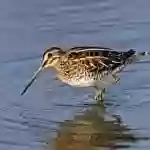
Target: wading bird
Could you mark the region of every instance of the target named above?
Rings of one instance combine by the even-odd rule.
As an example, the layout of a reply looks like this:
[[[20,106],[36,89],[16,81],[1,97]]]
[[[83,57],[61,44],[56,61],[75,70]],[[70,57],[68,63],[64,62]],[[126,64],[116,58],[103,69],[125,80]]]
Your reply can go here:
[[[43,57],[41,65],[37,71],[36,71],[32,77],[32,78],[25,87],[21,94],[22,95],[24,94],[34,81],[41,71],[47,68],[53,68],[57,71],[57,75],[59,79],[63,82],[72,86],[81,87],[94,87],[96,90],[96,99],[99,100],[103,100],[103,94],[105,90],[108,86],[112,84],[116,84],[120,79],[117,75],[126,65],[131,63],[136,60],[137,56],[142,56],[149,55],[150,53],[148,52],[136,52],[135,50],[131,49],[128,51],[123,51],[119,52],[109,48],[89,46],[85,46],[83,47],[73,47],[65,51],[58,47],[53,47],[46,49],[43,55]]]

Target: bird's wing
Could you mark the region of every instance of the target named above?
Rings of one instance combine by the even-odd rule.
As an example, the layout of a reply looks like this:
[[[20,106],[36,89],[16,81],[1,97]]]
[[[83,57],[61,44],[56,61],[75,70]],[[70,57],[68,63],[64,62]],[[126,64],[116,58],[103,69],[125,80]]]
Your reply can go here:
[[[66,53],[69,60],[73,60],[71,61],[74,62],[78,63],[79,61],[85,64],[90,68],[93,69],[98,67],[101,71],[104,70],[113,70],[122,65],[125,64],[129,57],[133,55],[136,52],[132,50],[130,50],[126,52],[118,52],[114,50],[109,48],[99,47],[86,46],[84,47],[74,47],[68,50],[68,52]]]

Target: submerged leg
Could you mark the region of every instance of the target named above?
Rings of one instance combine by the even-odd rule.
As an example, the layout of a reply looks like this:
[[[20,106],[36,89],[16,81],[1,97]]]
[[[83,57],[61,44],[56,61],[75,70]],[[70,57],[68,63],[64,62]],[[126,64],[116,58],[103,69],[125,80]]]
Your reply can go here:
[[[95,98],[98,102],[99,101],[103,102],[104,100],[104,94],[106,90],[105,88],[103,89],[96,89],[96,94]]]
[[[115,81],[115,83],[118,83],[120,80],[120,78],[116,75],[112,75]]]

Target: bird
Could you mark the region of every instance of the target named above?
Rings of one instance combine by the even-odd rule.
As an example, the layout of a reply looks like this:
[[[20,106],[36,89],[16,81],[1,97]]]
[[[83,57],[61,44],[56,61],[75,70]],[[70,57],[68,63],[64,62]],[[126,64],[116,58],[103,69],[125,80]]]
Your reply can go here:
[[[104,94],[106,90],[109,86],[113,84],[117,84],[120,80],[118,73],[122,71],[127,65],[137,60],[138,56],[143,56],[150,55],[150,52],[137,52],[137,51],[133,49],[129,49],[128,51],[118,51],[114,49],[105,47],[93,46],[79,46],[71,47],[67,49],[63,50],[65,49],[55,46],[47,48],[46,48],[43,54],[43,55],[40,67],[37,70],[33,75],[31,79],[27,83],[24,89],[21,93],[21,95],[25,95],[24,94],[36,79],[39,76],[40,72],[41,72],[47,68],[52,68],[56,70],[56,77],[64,83],[74,87],[91,87],[95,88],[96,93],[95,98],[97,100],[103,101],[104,99]]]

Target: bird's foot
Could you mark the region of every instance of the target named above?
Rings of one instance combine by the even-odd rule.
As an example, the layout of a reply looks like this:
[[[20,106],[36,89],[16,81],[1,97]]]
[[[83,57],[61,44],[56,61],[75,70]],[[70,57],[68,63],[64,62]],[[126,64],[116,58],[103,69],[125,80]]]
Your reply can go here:
[[[107,89],[102,89],[104,90],[97,90],[96,93],[95,100],[99,103],[103,103],[104,101],[104,94],[106,90]]]
[[[120,79],[117,75],[113,75],[113,77],[115,81],[115,83],[119,83]]]

